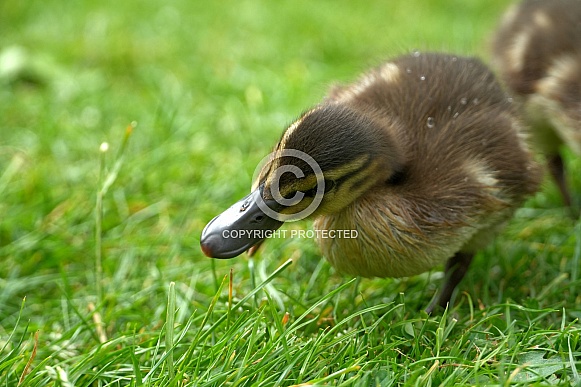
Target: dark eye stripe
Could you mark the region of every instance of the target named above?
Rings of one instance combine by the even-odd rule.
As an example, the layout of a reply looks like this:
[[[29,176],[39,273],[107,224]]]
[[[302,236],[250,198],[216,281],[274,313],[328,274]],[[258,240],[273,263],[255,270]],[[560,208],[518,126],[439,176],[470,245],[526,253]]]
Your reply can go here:
[[[362,166],[356,170],[352,171],[341,177],[335,180],[335,185],[338,187],[342,185],[345,181],[350,180],[355,176],[361,173],[361,171],[366,167]],[[363,181],[365,179],[364,177]]]
[[[367,163],[358,168],[347,173],[339,178],[333,180],[329,180],[325,179],[325,193],[330,191],[331,189],[340,187],[345,181],[351,180],[355,177],[360,174],[364,174],[362,178],[358,180],[356,184],[352,185],[355,186],[361,184],[368,178],[369,174],[364,172],[370,167]],[[296,190],[285,192],[282,196],[286,198],[293,197],[296,193],[300,191],[307,197],[315,197],[317,190],[317,186],[316,186],[307,190]],[[282,194],[282,188],[281,191]]]

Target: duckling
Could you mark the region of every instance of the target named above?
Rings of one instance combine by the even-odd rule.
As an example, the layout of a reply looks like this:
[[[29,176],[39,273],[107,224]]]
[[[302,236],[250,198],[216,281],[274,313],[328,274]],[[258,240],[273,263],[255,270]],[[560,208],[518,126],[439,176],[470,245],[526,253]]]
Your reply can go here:
[[[388,62],[370,71],[350,86],[333,88],[321,103],[307,111],[285,131],[260,173],[249,195],[209,222],[201,234],[201,249],[208,257],[231,258],[258,244],[285,221],[308,217],[313,218],[318,244],[324,256],[340,272],[362,277],[405,277],[419,274],[445,263],[445,278],[441,290],[425,311],[430,312],[438,305],[445,307],[449,302],[454,290],[466,273],[475,253],[488,243],[526,198],[538,189],[541,174],[529,151],[523,126],[516,109],[491,72],[480,60],[444,54],[415,52]],[[341,237],[340,230],[354,230],[355,237]],[[237,238],[228,235],[235,230]]]
[[[513,93],[521,99],[525,106],[534,139],[540,151],[546,155],[548,167],[561,193],[565,205],[571,207],[572,201],[567,181],[563,160],[560,152],[564,143],[577,155],[581,155],[581,0],[553,0],[549,1],[527,0],[510,8],[505,15],[493,39],[492,50],[494,63],[501,76]]]

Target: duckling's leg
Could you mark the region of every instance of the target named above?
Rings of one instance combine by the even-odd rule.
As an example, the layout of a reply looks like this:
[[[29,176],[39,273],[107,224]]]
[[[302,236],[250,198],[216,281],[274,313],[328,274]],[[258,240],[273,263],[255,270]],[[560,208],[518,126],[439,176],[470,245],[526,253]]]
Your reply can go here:
[[[448,260],[445,269],[445,278],[442,287],[438,296],[434,298],[428,307],[427,306],[426,311],[429,315],[433,311],[436,306],[446,307],[450,300],[454,290],[463,278],[467,272],[474,255],[473,253],[457,252],[453,257]]]
[[[571,207],[572,202],[566,180],[564,168],[564,164],[561,156],[557,153],[552,155],[548,155],[547,158],[548,168],[556,183],[562,195],[563,201],[567,207]]]

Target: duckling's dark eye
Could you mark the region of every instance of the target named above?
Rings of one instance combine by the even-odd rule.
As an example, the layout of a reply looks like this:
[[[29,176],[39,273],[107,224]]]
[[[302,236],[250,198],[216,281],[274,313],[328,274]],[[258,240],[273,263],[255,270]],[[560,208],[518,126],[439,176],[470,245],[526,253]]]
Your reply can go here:
[[[335,186],[335,181],[331,180],[325,180],[325,193],[326,193],[332,190]]]
[[[315,186],[315,188],[308,190],[304,192],[305,196],[310,197],[314,197],[317,193],[317,189]]]

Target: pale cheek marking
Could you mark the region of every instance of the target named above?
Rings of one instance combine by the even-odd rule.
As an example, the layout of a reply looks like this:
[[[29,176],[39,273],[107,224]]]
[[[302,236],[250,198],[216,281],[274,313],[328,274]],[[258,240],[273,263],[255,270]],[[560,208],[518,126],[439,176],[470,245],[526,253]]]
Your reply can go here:
[[[371,162],[371,164],[365,168],[358,171],[356,175],[352,176],[349,180],[343,182],[334,193],[330,200],[325,200],[325,196],[321,205],[327,211],[334,212],[342,209],[369,189],[372,185],[376,183],[376,179],[372,178],[373,176],[378,174],[379,165],[375,162]],[[359,167],[353,170],[359,169]]]
[[[378,167],[377,163],[373,163],[363,170],[348,181],[343,184],[347,186],[347,190],[352,193],[352,196],[358,196],[369,189],[371,185],[375,184],[375,179],[369,178],[378,172]],[[364,182],[363,184],[360,182]],[[348,185],[346,184],[351,183]]]
[[[359,169],[367,162],[368,158],[367,156],[361,156],[353,161],[342,166],[338,168],[325,172],[325,178],[333,180],[338,179],[346,175],[351,172],[355,171]]]

